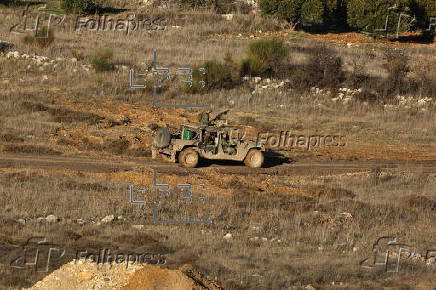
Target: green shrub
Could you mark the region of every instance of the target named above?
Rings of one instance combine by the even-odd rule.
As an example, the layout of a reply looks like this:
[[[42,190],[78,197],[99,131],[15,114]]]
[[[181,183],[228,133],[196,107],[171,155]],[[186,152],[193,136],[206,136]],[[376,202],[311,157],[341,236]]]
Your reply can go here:
[[[220,89],[230,89],[236,86],[240,83],[239,72],[236,64],[229,53],[225,56],[224,62],[219,62],[216,60],[210,60],[205,62],[201,67],[205,68],[204,73],[200,71],[200,67],[195,68],[193,71],[193,86],[187,90],[193,93],[200,92],[205,90]],[[204,85],[200,83],[204,81]]]
[[[307,22],[321,23],[325,23],[327,18],[326,3],[322,3],[324,2],[320,0],[309,0],[305,1],[301,8],[301,20]]]
[[[43,48],[47,47],[53,43],[55,39],[54,33],[53,29],[49,29],[46,25],[40,29],[36,31],[35,35],[26,34],[22,39],[23,43],[28,45],[35,44],[40,47]]]
[[[66,13],[73,14],[91,14],[97,12],[98,8],[98,5],[93,1],[95,0],[61,0],[61,7]]]
[[[264,15],[272,15],[278,18],[292,23],[305,22],[310,22],[330,25],[331,24],[345,26],[346,24],[346,0],[287,0],[283,1],[279,0],[259,0],[259,7]]]
[[[33,44],[35,40],[35,39],[34,35],[29,34],[25,34],[22,39],[22,42],[27,45]]]
[[[114,69],[114,65],[111,61],[113,57],[113,50],[109,48],[101,48],[95,51],[92,59],[91,60],[91,64],[94,69],[98,72],[109,71]]]
[[[45,26],[36,32],[35,37],[35,41],[38,46],[43,48],[48,46],[52,44],[54,41],[55,40],[54,33],[53,29],[49,29],[49,28]]]
[[[367,0],[363,1],[359,0],[348,0],[348,24],[352,27],[360,30],[364,30],[369,32],[373,32],[377,29],[384,29],[387,17],[389,15],[388,25],[387,29],[389,33],[394,33],[397,29],[399,14],[403,13],[411,15],[410,0],[386,0],[382,1],[378,0]],[[405,31],[408,27],[407,23],[411,20],[406,18],[401,22],[400,31]],[[396,8],[388,11],[389,7],[394,7],[395,4]]]
[[[7,6],[15,4],[15,3],[19,1],[15,0],[0,0],[0,5],[7,5]]]
[[[289,22],[296,23],[302,20],[302,7],[306,0],[259,0],[259,7],[264,15],[272,15],[280,19],[285,20]]]
[[[204,7],[210,5],[212,1],[208,0],[180,0],[180,2],[183,6],[184,5],[194,8]]]
[[[415,1],[411,1],[410,7],[413,15],[416,15],[417,21],[417,26],[420,28],[424,29],[428,29],[430,24],[430,18],[432,17],[436,17],[436,1],[432,0],[413,0]]]
[[[284,41],[277,39],[268,39],[264,40],[260,40],[250,43],[248,50],[247,57],[241,61],[241,65],[240,70],[242,75],[261,76],[272,76],[277,75],[278,72],[283,65],[287,55],[288,55],[288,49],[284,45]]]

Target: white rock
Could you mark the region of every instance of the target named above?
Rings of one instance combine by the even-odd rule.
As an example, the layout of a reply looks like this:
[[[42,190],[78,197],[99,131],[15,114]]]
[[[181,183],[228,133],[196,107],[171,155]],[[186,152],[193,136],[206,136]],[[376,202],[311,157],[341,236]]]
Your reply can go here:
[[[259,83],[262,79],[261,77],[254,77],[254,79],[255,83]]]
[[[56,223],[60,221],[60,219],[54,215],[49,215],[45,218],[48,223]]]
[[[77,63],[77,58],[71,58],[71,62],[75,63],[76,61]]]
[[[24,219],[18,219],[17,222],[23,225],[27,224],[26,223],[26,220]]]
[[[232,238],[232,234],[231,233],[227,233],[224,237],[224,239],[231,239]]]
[[[145,226],[143,225],[132,225],[131,227],[138,230],[142,230]]]
[[[269,240],[265,237],[260,238],[263,239],[261,240],[265,242]]]
[[[353,252],[357,252],[358,248],[357,247],[353,247]]]
[[[235,14],[221,14],[221,17],[227,20],[232,20],[234,15]]]
[[[115,219],[114,215],[109,215],[105,217],[101,220],[102,223],[106,223],[113,222]]]
[[[345,212],[340,213],[348,218],[352,218],[352,217],[351,213]]]
[[[47,75],[43,75],[42,78],[43,81],[48,80],[48,76]]]
[[[82,219],[77,219],[76,222],[77,224],[81,225],[85,224],[85,221]]]

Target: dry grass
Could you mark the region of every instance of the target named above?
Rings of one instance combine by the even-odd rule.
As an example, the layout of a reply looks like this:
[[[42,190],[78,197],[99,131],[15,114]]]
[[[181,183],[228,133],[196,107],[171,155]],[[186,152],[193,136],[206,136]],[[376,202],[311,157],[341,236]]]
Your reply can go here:
[[[145,246],[157,253],[165,253],[170,266],[178,266],[184,263],[190,263],[211,277],[218,277],[218,281],[227,288],[240,289],[263,287],[276,289],[285,287],[310,284],[321,286],[330,285],[333,281],[356,286],[366,281],[372,285],[380,285],[382,279],[392,279],[392,283],[415,283],[414,279],[402,279],[398,276],[361,270],[358,265],[359,261],[371,254],[372,243],[380,236],[397,235],[405,243],[416,245],[419,252],[423,254],[430,245],[425,237],[434,234],[431,226],[436,214],[434,210],[434,190],[436,183],[434,176],[382,170],[378,171],[379,183],[374,183],[372,174],[349,177],[331,176],[328,181],[324,177],[300,179],[299,184],[305,184],[313,197],[279,193],[269,190],[262,192],[246,186],[253,177],[248,176],[236,185],[234,179],[229,179],[227,188],[233,193],[230,197],[209,195],[209,205],[198,209],[212,215],[215,222],[211,225],[153,225],[149,207],[128,204],[128,184],[84,177],[22,170],[11,173],[5,172],[1,173],[1,203],[7,205],[1,217],[3,232],[2,241],[4,245],[17,243],[32,235],[45,235],[57,245],[72,249],[87,247],[93,249],[104,246],[118,247],[137,252]],[[406,260],[400,269],[404,273],[415,273],[425,280],[430,270],[419,264],[414,264],[408,269]],[[97,226],[91,223],[109,214],[122,215],[124,219],[108,225]],[[37,277],[30,272],[22,270],[21,275],[27,278],[18,284],[3,276],[3,285],[25,285]],[[63,218],[59,224],[47,225],[37,222],[35,218],[54,214]],[[180,214],[180,203],[169,203],[164,215]],[[280,183],[295,184],[297,177],[281,177]],[[146,224],[146,229],[138,232],[130,228],[130,224]],[[424,197],[410,197],[406,195],[418,188]],[[20,217],[26,219],[28,224],[23,226],[13,222]],[[398,204],[389,200],[394,197],[405,196]],[[85,220],[85,226],[77,225],[74,220],[79,218]],[[228,240],[222,239],[226,233],[232,233],[232,238]],[[186,208],[191,213],[195,212],[195,205]],[[12,250],[12,246],[6,246],[5,253]],[[402,179],[404,184],[397,184],[396,179]],[[168,179],[164,173],[159,178]],[[20,204],[19,210],[14,204]]]
[[[415,245],[421,254],[434,246],[428,237],[434,236],[436,178],[434,174],[422,173],[419,168],[406,172],[393,169],[380,169],[355,175],[319,175],[314,171],[302,176],[226,175],[203,169],[195,175],[177,176],[162,174],[162,179],[179,183],[206,184],[210,207],[184,205],[186,210],[210,215],[215,219],[213,225],[153,225],[150,208],[129,204],[128,185],[144,186],[148,195],[155,196],[148,173],[138,170],[95,175],[86,172],[16,168],[2,168],[0,172],[0,204],[4,207],[0,217],[0,288],[27,287],[46,274],[9,268],[10,258],[19,252],[19,245],[32,235],[45,236],[56,245],[72,249],[109,247],[137,251],[147,250],[166,254],[169,267],[190,263],[228,289],[291,289],[309,284],[326,289],[335,288],[341,281],[343,287],[372,288],[388,287],[401,288],[413,287],[422,282],[434,283],[434,268],[405,261],[399,275],[363,270],[358,263],[371,254],[371,247],[379,236],[397,235],[401,242]],[[139,159],[150,154],[151,132],[146,128],[151,123],[174,127],[195,119],[198,109],[152,109],[150,88],[143,90],[129,88],[126,66],[139,72],[151,64],[153,47],[158,49],[158,67],[169,67],[173,75],[179,67],[194,67],[212,59],[223,61],[229,51],[235,60],[244,59],[251,35],[263,31],[277,32],[284,24],[255,15],[235,15],[234,21],[224,20],[221,16],[198,11],[178,11],[174,9],[141,9],[138,13],[163,16],[169,20],[168,30],[149,33],[75,32],[68,29],[75,21],[68,17],[64,27],[55,27],[56,40],[48,47],[22,44],[20,35],[9,34],[8,27],[19,20],[19,12],[0,8],[0,39],[15,44],[13,50],[47,56],[57,65],[37,66],[33,60],[0,59],[0,153],[84,155],[96,158],[124,156]],[[246,127],[250,134],[288,130],[303,134],[343,134],[350,145],[340,152],[307,152],[295,150],[281,153],[294,160],[345,159],[433,159],[436,140],[435,109],[424,112],[414,110],[387,112],[381,103],[353,102],[346,106],[325,101],[325,97],[293,91],[292,84],[285,91],[271,90],[253,94],[254,83],[246,83],[229,90],[214,90],[201,94],[190,94],[181,89],[183,84],[170,83],[158,98],[159,104],[211,104],[215,111],[232,108],[228,122]],[[382,48],[366,46],[348,48],[328,43],[329,48],[342,59],[344,69],[352,84],[361,84],[369,87],[387,76]],[[434,47],[412,47],[405,47],[414,75],[427,80],[416,94],[422,97],[432,95],[432,71],[426,67],[434,64]],[[304,34],[296,33],[286,43],[290,49],[289,66],[298,68],[305,65],[314,51],[314,41]],[[99,46],[114,49],[113,63],[121,67],[113,71],[98,73],[89,68],[94,52]],[[163,214],[169,216],[182,214],[177,200],[172,200]],[[36,219],[53,213],[63,219],[57,224],[38,223]],[[113,7],[126,8],[136,7],[136,1],[115,1],[109,1]],[[114,223],[97,225],[102,218],[111,214],[125,218]],[[138,231],[130,227],[135,224],[146,224],[145,229]],[[28,220],[24,226],[15,221],[20,218]],[[87,222],[80,226],[75,219],[82,219]],[[233,236],[228,240],[223,238],[228,232]],[[113,17],[126,17],[126,12]],[[224,39],[217,34],[229,34]]]

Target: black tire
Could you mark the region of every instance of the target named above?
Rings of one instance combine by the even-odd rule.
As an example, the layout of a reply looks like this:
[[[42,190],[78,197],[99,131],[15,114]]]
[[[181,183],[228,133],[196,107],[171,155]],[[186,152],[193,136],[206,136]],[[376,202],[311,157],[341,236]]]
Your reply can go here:
[[[253,168],[258,168],[262,167],[264,161],[264,157],[263,152],[257,149],[251,149],[247,154],[244,160],[244,164],[248,167]]]
[[[170,143],[171,138],[171,134],[164,128],[158,128],[156,134],[154,138],[154,143],[157,148],[163,148],[167,147]]]
[[[181,166],[184,167],[189,168],[193,168],[197,166],[199,161],[199,157],[198,152],[191,148],[188,148],[181,151],[178,157],[178,160]]]

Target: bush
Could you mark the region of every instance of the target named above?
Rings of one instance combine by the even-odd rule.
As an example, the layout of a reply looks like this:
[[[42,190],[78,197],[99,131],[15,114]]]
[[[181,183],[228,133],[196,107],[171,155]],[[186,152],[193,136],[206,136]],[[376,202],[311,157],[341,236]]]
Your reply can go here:
[[[194,93],[205,90],[220,89],[230,89],[236,86],[240,83],[239,72],[236,64],[228,52],[223,63],[219,62],[215,60],[206,61],[201,67],[205,68],[205,72],[203,73],[199,70],[198,66],[193,72],[193,86],[187,89],[192,93]],[[204,81],[204,87],[200,82]]]
[[[390,34],[396,32],[400,13],[403,13],[411,15],[413,14],[410,3],[414,1],[404,0],[386,0],[382,1],[378,0],[368,0],[364,1],[358,0],[348,0],[348,24],[352,27],[360,30],[364,30],[369,32],[373,32],[377,29],[384,29],[385,27],[387,15],[389,18],[387,30]],[[405,18],[401,23],[400,32],[408,29],[408,22],[411,20]],[[388,8],[395,6],[397,8],[388,11]]]
[[[250,43],[248,51],[246,58],[242,60],[240,70],[242,75],[261,76],[270,76],[277,75],[280,69],[284,64],[285,59],[288,54],[288,49],[284,45],[283,40],[273,39],[268,40],[260,40]]]
[[[54,33],[53,29],[49,29],[49,28],[45,26],[43,27],[35,33],[35,41],[38,46],[43,48],[48,46],[52,44],[54,41],[55,40]]]
[[[386,67],[388,74],[387,79],[380,84],[381,88],[380,89],[385,97],[389,97],[393,95],[397,95],[407,91],[408,85],[406,81],[407,74],[410,70],[408,63],[408,58],[403,51],[396,49],[387,49],[385,52],[385,58],[387,61]]]
[[[292,88],[299,90],[305,90],[312,87],[325,88],[337,88],[345,79],[345,75],[342,69],[342,59],[332,50],[331,50],[324,45],[318,45],[313,48],[313,53],[309,56],[308,63],[300,68],[294,70],[291,75],[292,84]]]
[[[426,96],[427,97],[436,97],[436,72],[432,66],[432,63],[423,61],[421,62],[417,62],[414,67],[413,71],[415,74],[415,81],[417,85],[418,89],[418,93],[420,97]]]
[[[0,0],[0,5],[7,5],[7,6],[15,4],[15,3],[19,1],[15,0]]]
[[[436,17],[436,1],[432,0],[413,0],[415,1],[411,1],[410,8],[412,12],[413,15],[416,15],[417,21],[417,26],[420,28],[424,29],[428,29],[430,24],[430,18],[432,17]]]
[[[66,13],[73,14],[82,14],[84,13],[89,14],[96,13],[98,9],[98,5],[93,1],[95,0],[61,0],[61,8],[65,10]]]
[[[302,18],[301,12],[303,4],[305,3],[305,0],[259,0],[259,7],[264,15],[272,15],[281,19],[294,23],[300,22]]]
[[[0,41],[0,53],[4,53],[8,51],[14,47],[15,46],[11,43],[5,42]]]
[[[210,0],[180,0],[180,3],[183,5],[190,6],[188,7],[196,8],[208,6],[211,2]]]
[[[54,42],[55,38],[53,29],[49,29],[49,28],[45,26],[40,29],[40,30],[36,31],[35,35],[26,34],[22,39],[22,42],[27,45],[34,44],[42,48],[48,47],[50,45]]]
[[[95,52],[91,62],[92,67],[98,72],[114,70],[114,66],[111,61],[113,57],[113,50],[109,48],[103,48],[99,49]]]
[[[264,15],[272,15],[286,21],[294,23],[307,22],[320,23],[330,25],[346,26],[346,0],[287,0],[283,1],[279,0],[259,0],[259,7]]]

